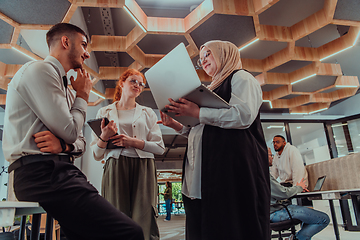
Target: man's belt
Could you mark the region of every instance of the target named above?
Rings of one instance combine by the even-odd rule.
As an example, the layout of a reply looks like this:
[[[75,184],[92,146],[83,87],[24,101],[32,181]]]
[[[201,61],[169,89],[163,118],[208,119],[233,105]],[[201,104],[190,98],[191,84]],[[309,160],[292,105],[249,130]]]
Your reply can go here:
[[[49,160],[58,161],[72,163],[73,163],[73,156],[69,155],[57,155],[53,154],[49,155],[36,154],[34,155],[30,155],[24,156],[18,159],[14,162],[8,167],[8,171],[9,173],[14,170],[25,165],[36,162],[45,161],[51,161]]]

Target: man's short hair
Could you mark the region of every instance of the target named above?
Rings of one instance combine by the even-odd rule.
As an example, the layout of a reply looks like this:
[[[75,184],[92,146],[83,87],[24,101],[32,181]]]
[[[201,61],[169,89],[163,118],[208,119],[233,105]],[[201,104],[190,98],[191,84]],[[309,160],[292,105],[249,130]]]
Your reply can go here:
[[[46,40],[49,48],[50,50],[50,47],[55,41],[60,39],[61,37],[65,35],[70,38],[71,37],[76,33],[79,33],[86,37],[87,42],[89,41],[88,37],[84,31],[80,28],[74,25],[67,23],[59,23],[50,28],[46,35]]]
[[[277,137],[281,138],[285,141],[286,141],[284,137],[281,135],[275,135],[274,138]]]

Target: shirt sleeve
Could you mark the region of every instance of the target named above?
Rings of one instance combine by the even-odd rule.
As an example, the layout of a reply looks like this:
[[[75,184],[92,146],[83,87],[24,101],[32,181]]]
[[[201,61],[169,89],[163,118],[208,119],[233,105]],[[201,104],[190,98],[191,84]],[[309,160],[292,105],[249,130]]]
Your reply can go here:
[[[270,173],[276,180],[279,176],[278,169],[276,165],[272,164],[274,165],[270,167]]]
[[[278,183],[274,177],[270,175],[270,183],[271,193],[271,197],[277,200],[282,200],[287,199],[303,191],[302,187],[301,186],[285,187]]]
[[[165,150],[165,146],[162,138],[162,134],[159,126],[157,123],[157,117],[155,113],[151,108],[148,112],[149,113],[149,117],[148,122],[150,130],[147,134],[146,140],[144,139],[145,144],[143,149],[141,150],[148,152],[149,152],[156,154],[161,155],[163,154]]]
[[[27,81],[23,81],[21,85],[18,85],[16,89],[21,98],[25,101],[35,114],[52,133],[58,137],[63,139],[66,143],[71,144],[75,142],[79,136],[86,118],[87,102],[81,98],[76,98],[69,112],[69,107],[67,104],[66,94],[63,88],[62,80],[55,68],[49,63],[39,63],[35,62],[33,68],[28,68],[26,72],[27,76]]]
[[[106,148],[100,148],[97,144],[97,143],[99,139],[96,134],[92,131],[92,142],[90,144],[93,154],[95,160],[100,161],[103,159],[105,154]],[[103,116],[102,109],[103,108],[99,109],[97,115],[96,114],[96,119],[104,117]]]
[[[223,109],[205,108],[200,108],[200,112],[199,117],[201,123],[220,127],[228,129],[232,128],[239,129],[245,129],[249,127],[257,117],[260,107],[262,103],[262,91],[259,82],[249,73],[245,71],[241,70],[234,74],[231,83],[232,90],[231,91],[231,97],[229,103],[232,107],[229,109],[221,108]]]
[[[292,148],[291,149],[290,156],[290,160],[292,175],[292,179],[293,185],[296,185],[296,183],[300,182],[303,177],[307,182],[307,174],[303,161],[302,157],[299,151],[294,147]]]
[[[83,132],[81,131],[79,136],[73,144],[74,148],[71,154],[75,156],[76,158],[81,157],[86,150],[86,140],[84,136],[83,137]]]

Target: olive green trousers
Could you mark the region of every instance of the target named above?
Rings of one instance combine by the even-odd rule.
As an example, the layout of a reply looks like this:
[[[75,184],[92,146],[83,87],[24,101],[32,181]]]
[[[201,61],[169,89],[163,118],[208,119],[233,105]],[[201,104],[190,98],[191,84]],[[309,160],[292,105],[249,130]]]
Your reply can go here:
[[[117,208],[131,218],[142,227],[145,239],[146,240],[159,240],[159,231],[157,223],[157,218],[158,214],[157,209],[157,198],[158,194],[156,168],[154,159],[148,158],[135,158],[123,156],[120,156],[119,159],[109,158],[106,162],[104,168],[104,172],[102,180],[102,196]]]

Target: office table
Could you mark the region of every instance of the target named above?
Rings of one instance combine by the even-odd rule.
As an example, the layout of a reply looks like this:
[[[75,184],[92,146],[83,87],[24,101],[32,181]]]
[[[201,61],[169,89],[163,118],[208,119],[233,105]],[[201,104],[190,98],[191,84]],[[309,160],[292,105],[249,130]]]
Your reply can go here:
[[[306,197],[310,200],[328,200],[330,208],[334,231],[336,239],[340,240],[339,230],[334,207],[333,200],[339,200],[343,219],[345,226],[345,230],[352,231],[360,231],[360,209],[359,203],[358,196],[360,196],[360,189],[343,189],[341,190],[333,190],[325,191],[309,192],[299,193],[294,197],[298,198],[302,198]],[[358,225],[353,227],[352,223],[348,203],[347,201],[348,199],[352,200],[356,220]]]
[[[26,219],[26,215],[33,215],[31,236],[30,237],[31,240],[39,239],[40,235],[40,224],[41,214],[46,212],[43,208],[39,206],[39,204],[35,202],[29,202],[7,201],[0,201],[0,226],[13,226],[14,216],[21,216],[20,231],[19,236],[19,240],[23,240],[24,239]],[[46,238],[48,231],[51,235],[52,221],[47,221],[45,240],[50,238]],[[49,227],[48,225],[49,222]]]

